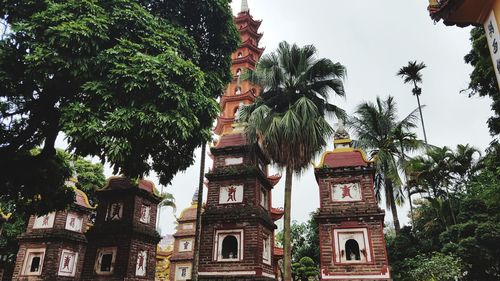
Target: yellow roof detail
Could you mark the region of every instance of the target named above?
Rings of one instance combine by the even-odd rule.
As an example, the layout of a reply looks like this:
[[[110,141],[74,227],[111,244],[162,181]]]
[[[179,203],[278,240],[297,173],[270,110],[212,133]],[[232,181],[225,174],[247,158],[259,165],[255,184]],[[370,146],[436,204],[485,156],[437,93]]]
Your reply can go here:
[[[348,147],[345,147],[341,148],[337,148],[332,151],[328,151],[324,153],[323,154],[321,158],[320,162],[317,166],[313,163],[314,168],[320,168],[324,166],[324,161],[327,155],[330,154],[340,153],[353,152],[357,152],[361,154],[363,160],[367,163],[374,163],[376,160],[377,159],[369,160],[367,157],[365,152],[361,149],[354,148]]]

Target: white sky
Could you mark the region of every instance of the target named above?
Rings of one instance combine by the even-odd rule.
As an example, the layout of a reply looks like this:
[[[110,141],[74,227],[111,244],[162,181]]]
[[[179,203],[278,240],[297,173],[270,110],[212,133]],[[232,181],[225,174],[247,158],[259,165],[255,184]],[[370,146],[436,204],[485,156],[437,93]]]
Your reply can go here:
[[[434,24],[428,15],[426,0],[415,1],[387,0],[371,1],[353,0],[349,1],[329,0],[249,0],[250,11],[254,18],[263,21],[259,31],[264,33],[260,45],[266,48],[266,53],[275,50],[279,42],[284,40],[301,45],[315,44],[321,56],[346,65],[348,76],[345,82],[347,98],[343,99],[332,99],[333,102],[352,113],[361,101],[374,101],[377,96],[393,95],[398,103],[400,116],[404,116],[417,107],[415,97],[411,95],[411,86],[403,84],[402,79],[394,75],[399,68],[407,64],[409,60],[423,61],[428,67],[422,71],[423,79],[421,102],[426,105],[423,111],[429,143],[439,146],[454,146],[468,143],[484,150],[491,140],[485,121],[492,115],[489,106],[491,101],[487,98],[470,98],[458,92],[466,87],[471,67],[464,63],[463,57],[470,50],[469,35],[470,28],[446,27],[442,23]],[[295,178],[292,195],[292,219],[302,222],[309,218],[309,214],[319,206],[318,188],[314,178],[313,170],[309,169],[300,179]],[[178,206],[177,215],[190,204],[193,193],[197,185],[199,160],[192,167],[178,174],[164,190],[174,195]],[[170,208],[163,208],[160,225],[163,235],[175,232],[175,219]],[[274,207],[283,206],[284,178],[275,188],[272,197]],[[404,224],[408,222],[406,206],[400,210],[399,217]],[[240,0],[235,0],[232,6],[235,13],[239,10]],[[391,213],[386,211],[386,221],[391,221]],[[149,178],[156,182],[157,178],[152,174]],[[422,139],[421,128],[417,132]],[[199,159],[200,151],[194,152]],[[212,164],[207,160],[207,169]],[[112,172],[107,168],[107,177]]]

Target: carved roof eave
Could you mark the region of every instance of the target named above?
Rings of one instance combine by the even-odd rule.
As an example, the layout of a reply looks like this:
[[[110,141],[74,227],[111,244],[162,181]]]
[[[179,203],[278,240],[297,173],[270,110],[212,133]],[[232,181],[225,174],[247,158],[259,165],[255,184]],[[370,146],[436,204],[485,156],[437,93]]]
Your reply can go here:
[[[252,16],[247,12],[242,12],[244,13],[239,13],[235,18],[234,16],[234,21],[236,24],[243,23],[247,22],[251,24],[257,29],[259,28],[262,22],[262,20],[254,20]]]
[[[253,91],[249,90],[244,93],[239,95],[222,95],[220,103],[222,108],[224,109],[227,102],[241,100],[248,100],[252,102],[254,102],[256,98],[256,96],[251,92]]]
[[[235,118],[230,118],[219,116],[217,120],[217,123],[215,128],[214,129],[215,134],[220,135],[221,135],[224,124],[225,125],[233,123]]]
[[[258,53],[259,57],[260,57],[265,50],[265,48],[260,48],[251,43],[249,40],[243,41],[239,48],[247,47],[248,48]]]
[[[492,0],[481,0],[482,3],[474,3],[483,7],[483,11],[477,19],[469,21],[461,21],[459,22],[449,19],[451,15],[459,9],[467,0],[447,0],[437,5],[429,5],[427,9],[432,20],[436,22],[443,20],[444,25],[450,26],[455,25],[459,27],[466,27],[470,25],[475,26],[481,26],[488,16],[489,12],[491,9]],[[472,1],[478,1],[474,0]]]
[[[247,56],[239,58],[232,60],[232,65],[247,63],[248,63],[253,66],[254,66],[258,63],[257,62],[254,58],[250,57],[250,55],[247,55]]]
[[[264,33],[257,33],[259,32],[251,28],[253,26],[249,25],[246,25],[237,31],[241,32],[239,33],[241,34],[245,32],[249,33],[252,37],[253,38],[257,40],[257,42],[262,38],[263,34]]]

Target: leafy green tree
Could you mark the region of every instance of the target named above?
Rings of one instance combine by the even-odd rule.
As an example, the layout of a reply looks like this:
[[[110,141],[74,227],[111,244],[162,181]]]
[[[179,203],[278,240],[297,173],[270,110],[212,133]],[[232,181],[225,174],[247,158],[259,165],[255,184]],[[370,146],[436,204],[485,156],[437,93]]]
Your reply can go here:
[[[492,143],[485,156],[478,160],[475,155],[479,152],[469,145],[459,145],[455,151],[445,148],[436,148],[427,152],[424,158],[433,165],[422,166],[420,171],[412,176],[420,175],[422,179],[428,180],[426,184],[440,183],[435,192],[431,191],[426,198],[416,200],[414,231],[405,228],[396,236],[387,235],[387,246],[394,279],[400,281],[421,280],[430,280],[437,277],[435,264],[446,263],[446,259],[432,261],[438,252],[447,257],[455,257],[460,260],[463,275],[457,275],[464,280],[498,280],[500,276],[500,214],[499,185],[500,173],[499,164],[500,160],[499,147],[498,143]],[[451,193],[447,193],[443,184],[447,184]],[[453,200],[453,204],[448,203],[449,197]],[[452,219],[451,211],[457,215]],[[428,156],[429,152],[434,158]],[[420,190],[426,190],[425,186]],[[432,272],[435,276],[429,276]]]
[[[109,163],[116,172],[132,178],[142,177],[152,170],[156,171],[162,184],[168,183],[176,173],[192,164],[194,149],[210,138],[211,126],[218,113],[218,105],[214,98],[220,95],[230,79],[230,55],[237,46],[238,38],[228,0],[200,1],[79,0],[59,1],[35,0],[31,1],[1,0],[0,5],[0,18],[5,19],[10,32],[0,40],[0,161],[0,165],[24,172],[22,176],[11,173],[2,173],[0,193],[19,192],[27,199],[39,194],[44,200],[34,207],[41,211],[64,207],[71,199],[63,185],[69,170],[55,154],[54,142],[60,131],[65,134],[72,150],[80,156],[96,156]],[[40,155],[30,155],[29,150],[42,145]],[[37,188],[37,182],[43,183],[44,188]]]
[[[410,131],[416,127],[415,122],[417,118],[415,110],[401,120],[398,120],[396,104],[393,97],[389,96],[386,100],[382,100],[377,96],[376,103],[366,102],[362,103],[358,106],[354,116],[350,118],[349,123],[356,135],[358,144],[369,151],[371,155],[375,157],[377,165],[377,169],[375,181],[375,190],[379,199],[383,190],[387,209],[391,210],[393,218],[395,230],[399,233],[400,227],[397,210],[397,205],[403,201],[402,182],[399,171],[403,168],[400,160],[405,151],[412,151],[420,147],[420,142],[417,141],[414,134]],[[401,141],[401,134],[405,134],[412,141]]]
[[[293,221],[291,225],[291,237],[292,259],[292,263],[298,263],[302,257],[310,257],[314,262],[316,266],[319,266],[319,235],[317,225],[313,217],[311,217],[307,222],[303,223],[298,223],[297,221]],[[281,231],[276,234],[276,241],[279,246],[283,248],[283,231]]]
[[[340,96],[345,96],[342,80],[345,75],[345,67],[326,58],[318,59],[316,55],[316,48],[310,44],[303,47],[282,42],[276,51],[262,57],[258,64],[255,72],[250,72],[249,76],[254,82],[262,87],[262,93],[253,104],[242,108],[239,118],[243,121],[248,122],[246,133],[249,140],[254,143],[259,142],[265,154],[280,168],[285,169],[284,232],[284,281],[291,281],[291,250],[290,246],[291,196],[293,174],[299,173],[309,166],[312,158],[320,153],[326,144],[326,138],[332,134],[333,130],[325,119],[327,113],[335,114],[339,117],[344,118],[344,111],[327,101],[331,92]]]
[[[422,75],[420,71],[424,69],[427,66],[423,62],[417,63],[417,61],[409,61],[407,65],[399,69],[397,75],[402,77],[404,79],[404,83],[413,83],[413,87],[412,92],[414,96],[416,96],[417,100],[418,108],[424,136],[425,143],[427,143],[427,138],[424,121],[420,101],[421,89],[418,85],[418,83],[422,83]]]
[[[7,255],[8,258],[7,263],[13,263],[17,254],[18,249],[17,236],[26,230],[28,220],[30,216],[36,214],[36,209],[29,208],[34,204],[29,201],[27,201],[22,198],[16,198],[2,195],[0,198],[0,211],[12,213],[10,219],[0,226],[0,253]],[[87,194],[92,204],[96,204],[95,195],[95,191],[105,185],[105,177],[103,173],[103,165],[99,163],[93,163],[80,157],[74,156],[61,150],[57,150],[57,156],[62,160],[64,165],[69,168],[69,175],[75,175],[79,178],[76,186]],[[69,187],[72,203],[75,195],[71,188]],[[38,149],[31,153],[41,153]]]
[[[479,95],[480,97],[489,96],[492,100],[491,108],[494,113],[494,115],[487,120],[491,135],[496,135],[500,133],[500,92],[489,50],[486,35],[483,27],[476,27],[471,30],[470,37],[472,47],[470,52],[464,57],[465,62],[473,67],[473,70],[470,75],[470,79],[468,87],[462,91],[471,96]]]
[[[452,281],[461,280],[464,272],[464,270],[460,260],[456,257],[444,255],[440,253],[435,253],[430,257],[422,256],[418,256],[406,262],[414,265],[412,270],[408,273],[412,278],[412,280],[419,281]]]
[[[301,258],[298,262],[292,264],[292,272],[293,280],[296,281],[308,281],[312,278],[317,278],[319,274],[319,270],[317,264],[309,257],[306,256]]]

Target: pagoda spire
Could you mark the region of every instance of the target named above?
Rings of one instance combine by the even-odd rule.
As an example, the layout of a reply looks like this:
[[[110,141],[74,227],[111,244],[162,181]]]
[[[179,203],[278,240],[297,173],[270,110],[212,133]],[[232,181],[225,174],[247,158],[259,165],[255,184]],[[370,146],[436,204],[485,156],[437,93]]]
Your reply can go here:
[[[246,0],[242,0],[241,5],[241,11],[239,12],[248,12],[249,10],[248,1]]]

